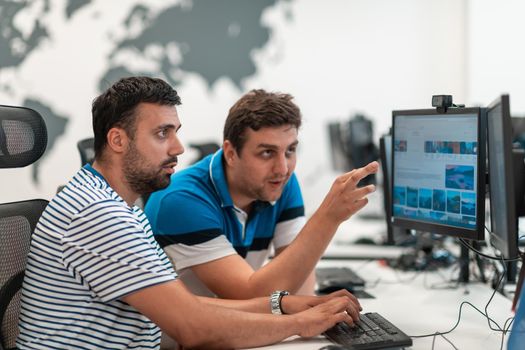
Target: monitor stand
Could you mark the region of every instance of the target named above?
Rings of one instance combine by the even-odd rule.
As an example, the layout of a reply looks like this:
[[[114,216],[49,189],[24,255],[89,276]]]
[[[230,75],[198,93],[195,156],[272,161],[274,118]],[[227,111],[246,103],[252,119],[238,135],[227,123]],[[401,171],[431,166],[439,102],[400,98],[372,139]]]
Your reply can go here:
[[[459,282],[464,283],[468,283],[470,276],[469,272],[470,256],[470,249],[461,243],[461,249],[459,261],[460,267]],[[474,254],[475,260],[476,258],[476,263],[480,272],[480,276],[481,282],[486,283],[487,281],[484,272],[484,267],[483,262],[478,254]],[[479,251],[481,249],[479,241],[470,241],[473,248]]]

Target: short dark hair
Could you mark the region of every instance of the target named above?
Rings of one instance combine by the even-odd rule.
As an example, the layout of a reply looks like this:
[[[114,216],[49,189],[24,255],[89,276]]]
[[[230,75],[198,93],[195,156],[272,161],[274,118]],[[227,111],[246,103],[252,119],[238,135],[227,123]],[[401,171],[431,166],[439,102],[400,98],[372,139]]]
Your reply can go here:
[[[245,134],[246,129],[249,128],[256,131],[264,127],[276,127],[284,125],[292,125],[298,129],[301,125],[301,113],[299,107],[293,102],[293,98],[290,94],[269,92],[261,89],[256,89],[249,92],[240,98],[231,108],[227,117],[224,128],[223,135],[224,140],[229,140],[239,155],[246,141]]]
[[[107,144],[107,134],[110,129],[114,127],[119,127],[124,129],[130,138],[133,138],[135,133],[135,111],[137,106],[141,103],[154,103],[162,105],[180,105],[181,101],[176,91],[167,83],[161,79],[142,76],[122,78],[115,83],[93,101],[92,108],[95,158],[97,159],[101,157],[103,151]]]

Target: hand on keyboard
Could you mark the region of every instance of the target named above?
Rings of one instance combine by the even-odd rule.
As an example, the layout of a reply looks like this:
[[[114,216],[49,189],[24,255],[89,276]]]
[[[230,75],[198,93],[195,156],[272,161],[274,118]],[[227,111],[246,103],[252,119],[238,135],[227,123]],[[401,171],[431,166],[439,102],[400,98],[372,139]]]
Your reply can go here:
[[[306,310],[315,306],[326,302],[335,298],[344,297],[348,298],[346,310],[354,321],[359,319],[359,313],[362,309],[357,298],[346,290],[338,290],[338,291],[322,296],[298,296],[294,295],[284,296],[281,300],[281,306],[285,314],[292,314]]]
[[[353,325],[354,321],[346,311],[349,301],[348,297],[343,296],[334,298],[324,303],[322,303],[300,313],[293,315],[298,320],[300,328],[299,335],[302,337],[312,337],[320,334],[329,328],[341,322],[351,325]]]

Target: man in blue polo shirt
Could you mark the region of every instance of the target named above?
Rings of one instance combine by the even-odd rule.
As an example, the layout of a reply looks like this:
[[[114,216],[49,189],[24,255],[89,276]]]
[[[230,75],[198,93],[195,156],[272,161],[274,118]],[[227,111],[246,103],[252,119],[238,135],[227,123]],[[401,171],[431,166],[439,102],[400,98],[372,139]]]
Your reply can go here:
[[[223,298],[242,299],[266,295],[276,290],[284,290],[292,292],[313,293],[314,280],[313,275],[314,267],[341,223],[367,204],[366,196],[374,190],[373,186],[357,187],[359,180],[376,171],[379,165],[375,162],[341,176],[336,180],[320,207],[307,222],[304,216],[304,208],[300,188],[294,172],[301,114],[290,95],[253,90],[241,98],[230,110],[224,128],[224,140],[222,149],[191,167],[173,176],[170,186],[150,196],[145,210],[156,238],[174,264],[180,276],[194,292],[203,295],[214,294]],[[262,266],[272,247],[277,258]]]

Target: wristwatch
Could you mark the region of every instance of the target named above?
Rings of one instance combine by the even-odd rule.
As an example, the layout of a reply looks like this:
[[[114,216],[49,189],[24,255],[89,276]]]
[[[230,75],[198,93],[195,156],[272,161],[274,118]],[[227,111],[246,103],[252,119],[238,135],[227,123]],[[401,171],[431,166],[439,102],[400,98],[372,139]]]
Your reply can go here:
[[[270,296],[270,302],[271,310],[272,314],[280,315],[284,314],[284,313],[281,306],[281,301],[283,296],[289,295],[289,291],[274,291]]]

